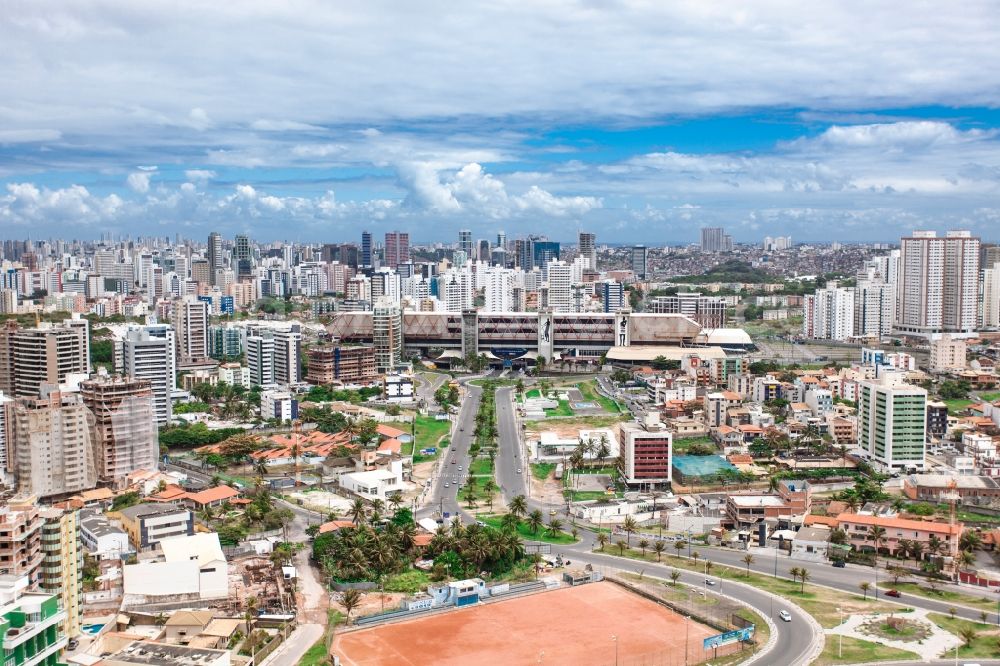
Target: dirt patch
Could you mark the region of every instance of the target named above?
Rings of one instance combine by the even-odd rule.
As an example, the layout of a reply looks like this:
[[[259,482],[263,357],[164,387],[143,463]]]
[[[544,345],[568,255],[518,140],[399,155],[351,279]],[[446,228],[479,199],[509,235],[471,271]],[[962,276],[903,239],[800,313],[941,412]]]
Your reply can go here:
[[[410,621],[342,633],[336,638],[333,649],[346,666],[373,666],[377,664],[454,666],[476,664],[549,664],[571,665],[616,663],[634,665],[645,663],[684,663],[684,653],[687,649],[690,664],[702,663],[714,655],[702,651],[702,640],[717,633],[714,629],[692,622],[662,606],[611,583],[604,582],[557,590],[438,614]]]

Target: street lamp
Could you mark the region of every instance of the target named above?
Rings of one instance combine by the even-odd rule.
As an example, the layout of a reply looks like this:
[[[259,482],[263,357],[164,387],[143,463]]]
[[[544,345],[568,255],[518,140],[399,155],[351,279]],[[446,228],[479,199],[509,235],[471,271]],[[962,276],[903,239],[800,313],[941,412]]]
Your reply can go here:
[[[618,666],[618,639],[617,635],[612,635],[611,638],[614,643],[615,649],[615,662],[616,666]]]
[[[842,648],[843,630],[843,626],[840,627],[841,632],[839,636],[838,659],[842,659]],[[838,607],[838,611],[840,614],[841,621],[840,624],[843,625],[844,623],[844,614],[842,608]]]

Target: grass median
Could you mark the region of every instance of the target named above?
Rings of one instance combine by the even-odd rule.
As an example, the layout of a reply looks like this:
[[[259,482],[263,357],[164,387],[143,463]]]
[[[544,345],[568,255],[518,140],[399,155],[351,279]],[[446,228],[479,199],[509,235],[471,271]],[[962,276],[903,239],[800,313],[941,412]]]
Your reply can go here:
[[[1000,658],[1000,628],[994,625],[976,622],[936,613],[929,613],[927,618],[946,631],[962,638],[966,642],[958,649],[958,658],[986,658],[993,659]],[[953,649],[941,657],[950,657],[954,655]]]
[[[547,543],[561,545],[575,543],[576,539],[568,532],[561,530],[555,533],[548,530],[547,526],[543,525],[539,527],[537,532],[533,532],[530,526],[522,519],[517,528],[517,534],[523,539],[529,541],[539,541]],[[502,529],[501,515],[481,515],[476,517],[491,527]]]
[[[842,653],[841,651],[841,636],[827,636],[824,648],[817,660],[813,662],[814,666],[832,666],[840,664],[856,664],[871,663],[881,661],[922,661],[921,657],[915,653],[864,640],[848,637],[842,637]]]

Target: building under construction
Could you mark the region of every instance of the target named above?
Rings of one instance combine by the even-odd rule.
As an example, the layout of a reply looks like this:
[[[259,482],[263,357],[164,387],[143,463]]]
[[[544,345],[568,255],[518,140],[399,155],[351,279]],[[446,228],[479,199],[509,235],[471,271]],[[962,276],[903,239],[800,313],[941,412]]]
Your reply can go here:
[[[131,472],[138,470],[152,470],[156,468],[158,448],[155,426],[153,396],[150,381],[119,376],[97,375],[79,385],[84,403],[94,416],[93,442],[96,455],[97,474],[100,482],[115,487],[123,486]]]

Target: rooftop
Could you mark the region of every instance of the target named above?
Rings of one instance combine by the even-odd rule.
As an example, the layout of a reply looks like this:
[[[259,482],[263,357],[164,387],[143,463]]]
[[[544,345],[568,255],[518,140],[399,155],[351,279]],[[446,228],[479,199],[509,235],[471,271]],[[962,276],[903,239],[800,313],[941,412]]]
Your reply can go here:
[[[142,664],[150,666],[208,666],[228,656],[228,651],[203,648],[197,648],[146,641],[135,641],[118,652],[103,659],[106,664],[122,663],[127,664]]]
[[[738,471],[736,467],[723,458],[715,455],[703,456],[675,455],[672,459],[672,466],[685,476],[707,476],[719,473],[724,470]]]

